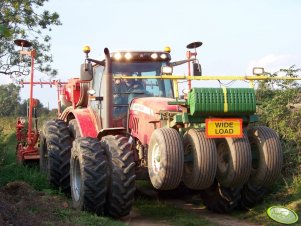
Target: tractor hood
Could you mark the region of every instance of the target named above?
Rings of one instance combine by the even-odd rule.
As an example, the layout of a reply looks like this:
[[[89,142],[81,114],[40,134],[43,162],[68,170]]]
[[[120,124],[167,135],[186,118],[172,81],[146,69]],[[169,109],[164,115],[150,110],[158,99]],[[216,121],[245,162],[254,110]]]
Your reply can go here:
[[[133,101],[131,103],[130,110],[133,111],[141,112],[150,115],[155,115],[159,113],[159,112],[163,110],[168,111],[180,111],[178,106],[176,105],[168,105],[168,102],[173,101],[175,101],[176,100],[171,98],[157,97],[142,97],[144,98],[139,98],[133,99]]]

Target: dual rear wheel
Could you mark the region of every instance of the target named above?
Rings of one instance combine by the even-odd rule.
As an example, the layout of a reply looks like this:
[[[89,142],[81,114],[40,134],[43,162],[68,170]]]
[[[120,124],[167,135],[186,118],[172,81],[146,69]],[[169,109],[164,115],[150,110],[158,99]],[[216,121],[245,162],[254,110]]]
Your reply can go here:
[[[75,139],[72,149],[71,162],[71,193],[74,207],[78,209],[85,210],[96,213],[99,215],[105,215],[118,218],[129,214],[134,200],[135,184],[135,177],[133,156],[126,138],[122,136],[112,136],[110,135],[105,137],[100,141],[94,138],[87,137]]]

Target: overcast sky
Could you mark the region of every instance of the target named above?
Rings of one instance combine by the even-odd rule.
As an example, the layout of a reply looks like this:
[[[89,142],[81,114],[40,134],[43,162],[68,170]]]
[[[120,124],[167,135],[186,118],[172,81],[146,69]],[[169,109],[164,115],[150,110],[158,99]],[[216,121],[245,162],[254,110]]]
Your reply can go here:
[[[141,50],[163,50],[165,46],[171,46],[172,60],[180,60],[185,58],[187,44],[194,41],[202,41],[203,45],[198,50],[198,57],[201,63],[204,75],[240,75],[251,74],[252,66],[261,66],[272,72],[294,65],[301,68],[301,0],[185,0],[111,0],[107,1],[93,0],[50,0],[46,6],[48,10],[58,12],[63,25],[53,29],[52,35],[52,52],[54,59],[53,67],[58,69],[59,73],[58,78],[63,81],[79,75],[79,66],[85,58],[81,48],[87,44],[91,46],[91,57],[99,57],[102,53],[105,46],[112,50],[122,49]],[[45,88],[41,91],[40,87],[33,90],[46,106],[50,100],[50,107],[56,107],[55,89]],[[28,98],[28,92],[25,88],[22,92],[22,98]],[[184,68],[176,73],[187,74]],[[48,80],[43,75],[43,80]],[[47,92],[47,97],[43,94]]]

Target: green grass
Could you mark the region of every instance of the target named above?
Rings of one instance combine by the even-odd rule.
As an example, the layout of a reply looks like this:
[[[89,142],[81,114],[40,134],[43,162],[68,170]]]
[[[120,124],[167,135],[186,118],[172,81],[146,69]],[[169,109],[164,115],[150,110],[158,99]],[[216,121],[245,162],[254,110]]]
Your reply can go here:
[[[206,220],[201,218],[200,216],[195,213],[175,207],[169,204],[167,204],[161,201],[151,200],[140,198],[135,201],[135,206],[142,215],[149,218],[149,219],[153,219],[173,225],[178,226],[185,226],[212,225],[212,226],[217,224],[215,224],[211,223]]]
[[[4,162],[0,166],[0,187],[1,187],[12,181],[23,181],[29,184],[37,190],[43,191],[47,195],[63,195],[59,191],[52,189],[48,184],[46,176],[39,171],[38,167],[30,166],[24,166],[16,163],[16,158],[15,154],[16,144],[15,134],[11,133],[6,136],[4,152],[5,156]],[[108,218],[98,216],[82,211],[75,210],[71,208],[62,209],[57,209],[54,213],[55,216],[59,218],[62,222],[67,224],[89,226],[89,225],[108,226],[125,226],[125,223]],[[34,208],[28,210],[32,214],[38,213],[38,210]],[[50,222],[46,221],[44,225],[54,226],[56,225]]]

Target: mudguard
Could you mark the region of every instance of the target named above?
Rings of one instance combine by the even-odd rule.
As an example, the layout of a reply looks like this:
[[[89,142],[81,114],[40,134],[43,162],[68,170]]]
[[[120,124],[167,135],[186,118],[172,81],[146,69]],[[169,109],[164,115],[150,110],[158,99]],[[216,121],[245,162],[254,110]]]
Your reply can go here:
[[[65,121],[70,121],[70,120],[75,118],[78,124],[80,132],[81,137],[91,137],[96,138],[99,130],[96,118],[94,112],[90,108],[78,109],[74,109],[71,107],[69,107],[65,109],[60,118]]]

